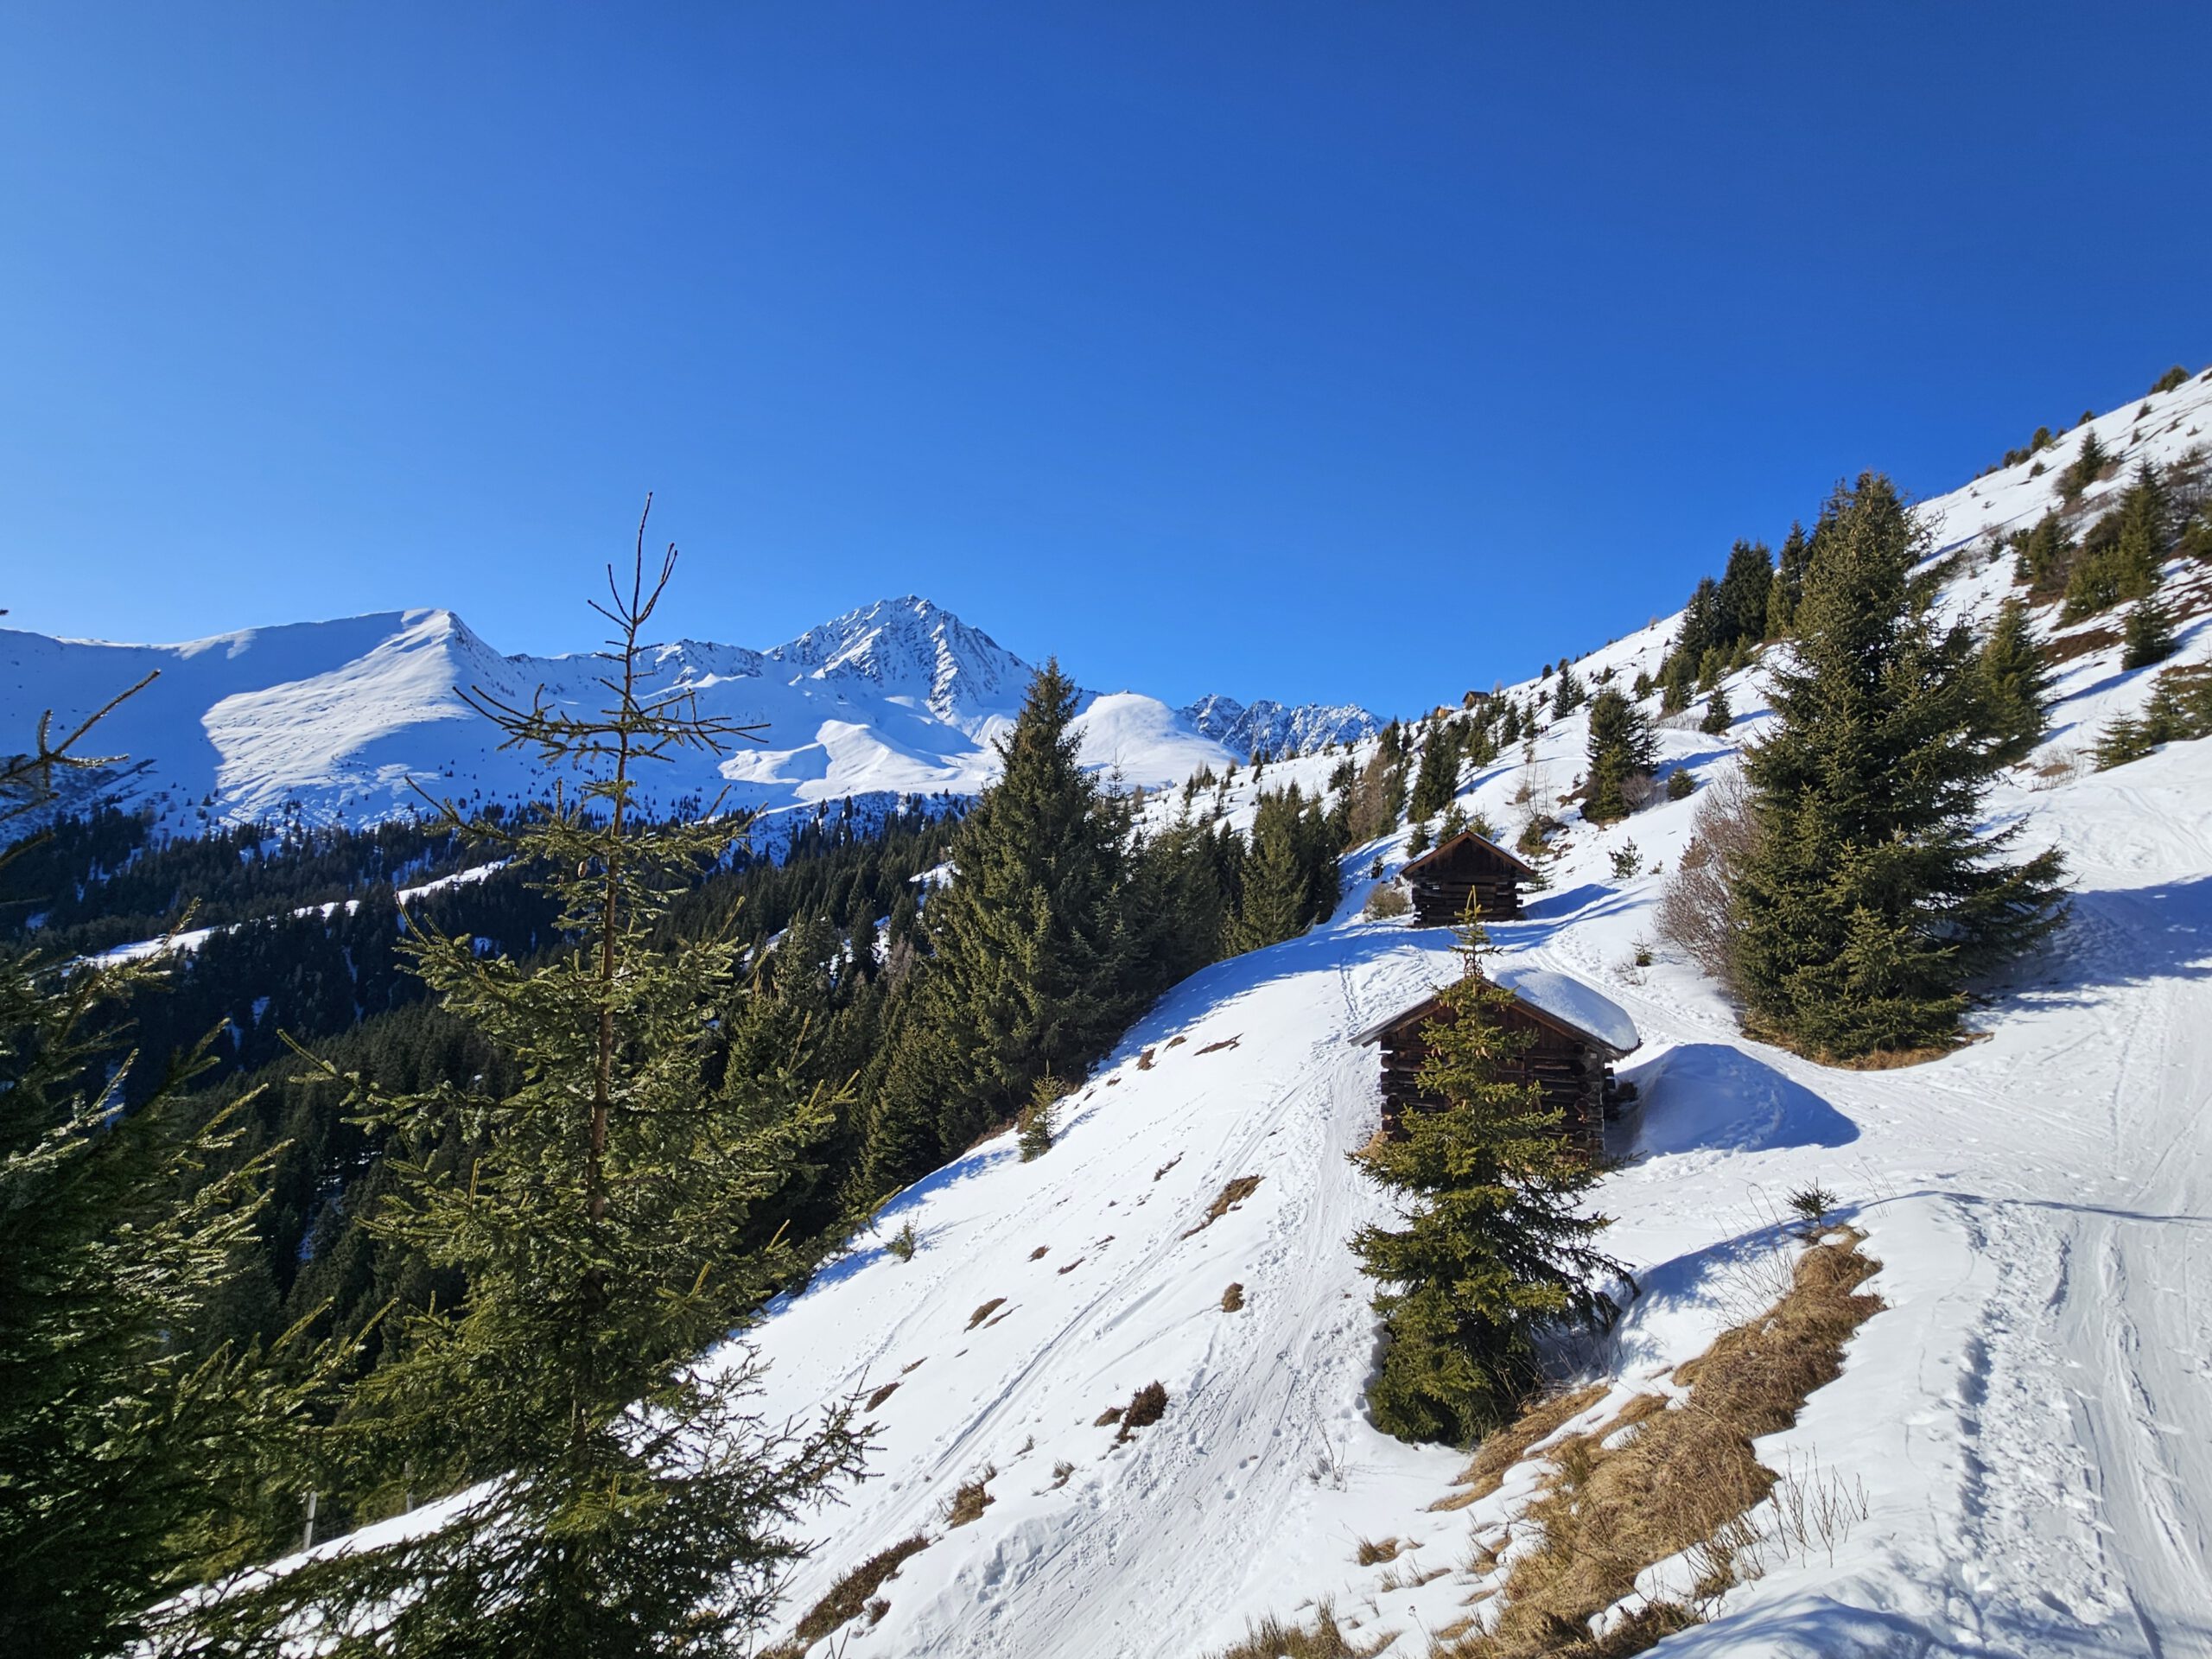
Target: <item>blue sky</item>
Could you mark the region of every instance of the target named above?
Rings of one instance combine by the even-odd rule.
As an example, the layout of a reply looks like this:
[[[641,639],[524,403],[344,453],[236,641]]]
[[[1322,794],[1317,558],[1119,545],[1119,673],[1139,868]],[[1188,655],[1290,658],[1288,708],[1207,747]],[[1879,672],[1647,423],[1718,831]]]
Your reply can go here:
[[[505,650],[578,649],[595,637],[583,600],[654,489],[656,531],[686,550],[670,631],[762,645],[879,595],[924,592],[1033,658],[1056,650],[1084,684],[1419,707],[1614,636],[1672,608],[1738,534],[1777,538],[1839,475],[1876,466],[1923,494],[1956,485],[2033,429],[2134,397],[2168,364],[2212,361],[2212,139],[2196,82],[2212,49],[2212,8],[2176,5],[1512,8],[1436,4],[576,5],[16,4],[0,19],[0,598],[16,626],[141,639],[415,605],[449,605]]]

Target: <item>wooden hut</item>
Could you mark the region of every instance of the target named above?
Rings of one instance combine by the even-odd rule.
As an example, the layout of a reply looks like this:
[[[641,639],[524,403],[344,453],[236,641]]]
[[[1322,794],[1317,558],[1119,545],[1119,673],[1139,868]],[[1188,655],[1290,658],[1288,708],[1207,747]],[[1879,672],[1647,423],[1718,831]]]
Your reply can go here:
[[[1629,1017],[1608,1000],[1567,976],[1543,969],[1503,972],[1497,981],[1514,993],[1515,1001],[1502,1015],[1508,1026],[1529,1031],[1533,1039],[1508,1069],[1507,1076],[1535,1080],[1547,1105],[1564,1114],[1563,1133],[1592,1154],[1602,1149],[1604,1124],[1625,1095],[1615,1084],[1611,1065],[1638,1047],[1640,1040]],[[1408,1111],[1435,1109],[1444,1103],[1420,1090],[1417,1077],[1428,1055],[1423,1029],[1447,1013],[1440,997],[1433,995],[1358,1033],[1356,1044],[1380,1046],[1382,1059],[1384,1132],[1395,1135]]]
[[[1400,874],[1410,891],[1416,926],[1454,925],[1460,920],[1471,895],[1477,899],[1485,918],[1510,919],[1520,916],[1519,884],[1536,878],[1537,873],[1520,858],[1471,830],[1450,837],[1427,854],[1407,864]]]

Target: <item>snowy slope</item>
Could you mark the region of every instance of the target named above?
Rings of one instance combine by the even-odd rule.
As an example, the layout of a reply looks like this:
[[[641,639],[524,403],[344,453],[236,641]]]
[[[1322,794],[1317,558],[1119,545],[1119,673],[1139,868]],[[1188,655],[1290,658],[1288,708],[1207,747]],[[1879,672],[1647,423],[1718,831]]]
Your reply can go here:
[[[594,657],[503,657],[448,611],[417,610],[242,632],[177,645],[117,645],[0,630],[0,729],[27,731],[45,708],[70,724],[153,669],[162,677],[99,728],[99,751],[128,754],[143,768],[138,788],[175,828],[276,817],[295,807],[309,822],[373,822],[419,806],[411,782],[469,804],[532,798],[548,785],[528,756],[499,750],[496,730],[463,702],[456,686],[526,705],[538,687],[562,705],[597,708],[603,700]],[[998,768],[993,740],[1010,728],[1033,671],[985,634],[923,598],[879,601],[766,652],[684,639],[658,649],[652,685],[696,688],[702,711],[764,728],[720,762],[702,755],[650,770],[645,789],[661,808],[696,810],[716,799],[773,813],[843,799],[979,791]],[[1117,772],[1130,786],[1175,784],[1199,767],[1248,760],[1253,726],[1213,733],[1154,698],[1123,692],[1085,695],[1077,722],[1085,764]],[[1268,741],[1320,743],[1375,728],[1360,709],[1306,710],[1261,703]]]
[[[1643,1040],[1622,1071],[1642,1092],[1599,1198],[1643,1292],[1610,1343],[1567,1358],[1583,1378],[1646,1387],[1770,1298],[1784,1193],[1813,1181],[1838,1192],[1885,1266],[1872,1285],[1888,1301],[1851,1344],[1846,1372],[1761,1452],[1770,1465],[1863,1484],[1868,1508],[1833,1554],[1789,1555],[1729,1595],[1719,1620],[1662,1643],[1665,1654],[2212,1656],[2212,741],[2183,745],[2105,775],[2068,764],[2107,718],[2140,706],[2152,674],[2121,672],[2110,645],[2067,662],[2050,742],[1992,802],[2032,846],[2063,845],[2076,886],[2075,923],[1974,1018],[1985,1039],[1936,1062],[1892,1072],[1830,1071],[1741,1038],[1713,987],[1667,952],[1639,969],[1660,880],[1613,878],[1613,855],[1632,839],[1646,869],[1680,857],[1695,801],[1659,804],[1601,831],[1561,804],[1564,849],[1524,920],[1494,927],[1506,971],[1562,976],[1618,1004]],[[815,1655],[1193,1656],[1322,1599],[1408,1659],[1491,1586],[1467,1561],[1529,1495],[1531,1469],[1463,1510],[1431,1511],[1464,1459],[1377,1435],[1360,1410],[1373,1325],[1344,1239],[1382,1205],[1345,1160],[1378,1122],[1376,1058],[1351,1036],[1452,976],[1449,935],[1360,919],[1370,858],[1403,862],[1403,837],[1346,858],[1347,894],[1335,920],[1302,938],[1209,969],[1169,995],[1071,1101],[1058,1144],[1028,1165],[1002,1137],[897,1198],[860,1248],[765,1322],[772,1413],[888,1384],[869,1479],[817,1521],[824,1546],[792,1585],[792,1620],[853,1564],[918,1531],[935,1540],[884,1586],[885,1617],[849,1625]],[[1984,535],[2041,514],[2069,438],[2042,479],[2000,474],[1926,506],[1944,550],[1967,550],[1945,602],[1986,613],[2010,578],[1974,555]],[[1464,798],[1503,828],[1524,784],[1565,797],[1582,766],[1584,719],[1547,730],[1532,770],[1510,760],[1468,781]],[[2115,451],[2171,459],[2212,424],[2212,385],[2198,380],[2098,426]],[[1728,772],[1764,718],[1756,669],[1728,687],[1738,719],[1720,739],[1679,724],[1660,733],[1664,760],[1707,784]],[[1656,669],[1671,620],[1585,658],[1582,677]],[[1164,1419],[1123,1446],[1094,1419],[1156,1379],[1170,1396]],[[2204,583],[2177,569],[2171,584],[2190,610],[2180,661],[2212,660]],[[972,1525],[948,1529],[942,1509],[955,1487],[994,1468],[993,1503]],[[1411,1561],[1356,1566],[1360,1538],[1411,1540]],[[1270,765],[1265,784],[1321,782],[1326,760]],[[1240,1206],[1199,1227],[1226,1182],[1261,1178]],[[880,1248],[906,1221],[922,1241],[910,1263]],[[1232,794],[1232,817],[1251,810],[1249,778]]]

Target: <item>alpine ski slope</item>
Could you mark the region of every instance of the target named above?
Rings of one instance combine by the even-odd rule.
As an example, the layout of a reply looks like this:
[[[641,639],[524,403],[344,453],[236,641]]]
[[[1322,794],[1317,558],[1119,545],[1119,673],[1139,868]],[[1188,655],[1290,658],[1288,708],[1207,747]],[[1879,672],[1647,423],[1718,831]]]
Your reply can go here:
[[[2024,847],[2063,846],[2073,882],[2072,923],[1977,1008],[1974,1042],[1936,1061],[1890,1071],[1831,1070],[1743,1039],[1715,987],[1657,941],[1652,908],[1689,835],[1695,797],[1597,830],[1563,805],[1564,847],[1523,920],[1492,927],[1501,964],[1567,975],[1617,1007],[1642,1038],[1619,1073],[1639,1088],[1596,1198],[1641,1289],[1611,1338],[1560,1355],[1562,1379],[1611,1385],[1600,1418],[1771,1300],[1792,1238],[1783,1196],[1811,1183],[1833,1190],[1883,1266],[1870,1285],[1886,1302],[1849,1344],[1844,1372],[1758,1452],[1768,1466],[1854,1501],[1834,1548],[1775,1545],[1763,1574],[1729,1591],[1713,1620],[1660,1644],[1666,1655],[2212,1656],[2212,742],[2183,743],[2101,775],[2078,760],[2105,720],[2140,707],[2155,671],[2123,674],[2111,645],[2065,662],[2049,741],[1993,793],[1993,817],[2022,823]],[[892,1200],[871,1233],[759,1326],[772,1417],[877,1391],[868,1478],[811,1519],[820,1548],[791,1583],[785,1630],[855,1564],[916,1535],[931,1540],[875,1592],[888,1605],[817,1643],[813,1655],[1197,1659],[1266,1615],[1300,1620],[1325,1601],[1356,1637],[1417,1656],[1497,1586],[1470,1557],[1505,1533],[1541,1474],[1541,1452],[1478,1503],[1436,1511],[1465,1458],[1386,1439],[1362,1414],[1375,1325],[1346,1239],[1389,1206],[1348,1160],[1379,1121],[1377,1055],[1350,1038],[1456,974],[1450,934],[1362,918],[1371,859],[1404,862],[1402,839],[1351,854],[1335,918],[1294,941],[1215,965],[1169,994],[1068,1102],[1053,1148],[1026,1164],[1007,1135]],[[1942,603],[1986,618],[2012,581],[1993,537],[2044,512],[2071,434],[2039,477],[2017,467],[1924,506],[1940,551],[1960,550]],[[2202,378],[2101,418],[2099,437],[2131,464],[2212,442],[2212,384]],[[1532,768],[1515,756],[1463,780],[1465,802],[1506,830],[1523,785],[1564,797],[1580,772],[1586,733],[1580,714],[1545,731]],[[1710,786],[1764,723],[1758,668],[1729,683],[1738,720],[1722,738],[1665,727],[1662,760]],[[2184,621],[2180,663],[2212,658],[2204,570],[2175,563],[2166,581]],[[1658,668],[1671,618],[1577,662],[1583,680]],[[1167,1392],[1164,1415],[1125,1440],[1097,1418],[1156,1380]],[[1263,784],[1322,784],[1329,759],[1270,765]],[[949,1525],[949,1498],[979,1479],[991,1500],[976,1520]],[[1361,1539],[1402,1541],[1395,1561],[1357,1564]],[[1644,874],[1617,880],[1613,854],[1633,840]],[[918,1248],[903,1262],[885,1246],[910,1223]],[[1209,1223],[1229,1184],[1256,1179]]]

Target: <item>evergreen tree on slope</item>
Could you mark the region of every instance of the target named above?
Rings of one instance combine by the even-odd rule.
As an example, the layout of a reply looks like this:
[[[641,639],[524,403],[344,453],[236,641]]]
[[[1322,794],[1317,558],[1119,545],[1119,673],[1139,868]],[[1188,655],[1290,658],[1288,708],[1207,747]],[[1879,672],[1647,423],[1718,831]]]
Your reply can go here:
[[[1594,823],[1625,817],[1632,809],[1631,793],[1640,782],[1648,779],[1656,764],[1656,746],[1649,724],[1640,707],[1618,690],[1608,687],[1591,704],[1587,748],[1588,771],[1584,815]]]
[[[433,1522],[379,1544],[321,1555],[258,1587],[242,1586],[217,1610],[229,1623],[194,1652],[283,1651],[296,1620],[312,1617],[323,1655],[532,1659],[738,1654],[773,1610],[783,1571],[806,1550],[789,1529],[829,1483],[858,1471],[849,1406],[832,1404],[812,1428],[762,1423],[747,1408],[758,1369],[742,1344],[714,1351],[803,1264],[787,1244],[757,1236],[753,1211],[797,1175],[832,1116],[824,1092],[787,1094],[774,1079],[715,1069],[714,1017],[731,995],[738,949],[729,938],[663,944],[654,935],[672,897],[726,851],[735,832],[726,817],[680,825],[640,823],[633,795],[641,767],[684,749],[718,749],[745,729],[698,715],[690,690],[648,689],[641,636],[673,569],[672,547],[647,588],[641,525],[633,581],[601,609],[614,625],[602,711],[511,706],[478,693],[479,707],[550,767],[582,769],[582,787],[515,829],[480,824],[559,898],[565,946],[534,966],[475,954],[472,940],[416,931],[417,969],[443,1003],[518,1062],[522,1084],[506,1095],[442,1081],[412,1095],[361,1090],[358,1108],[399,1141],[397,1190],[372,1224],[467,1278],[467,1299],[410,1318],[401,1357],[364,1379],[331,1438],[330,1457],[391,1494],[454,1495]],[[429,1154],[455,1124],[471,1147],[461,1167]]]
[[[1457,792],[1459,751],[1453,727],[1441,722],[1432,730],[1425,744],[1407,810],[1414,820],[1425,821],[1433,818],[1447,806]]]
[[[2046,729],[2050,673],[2028,627],[2029,612],[2025,602],[2016,597],[2005,600],[1982,646],[1979,664],[1986,732],[1992,742],[1990,760],[1999,767],[2018,764],[2038,745]]]
[[[279,1145],[243,1160],[229,1157],[240,1129],[186,1120],[181,1086],[206,1063],[205,1045],[158,1063],[156,1085],[127,1117],[118,1114],[137,1055],[126,1055],[107,1011],[162,978],[149,963],[60,964],[17,950],[0,959],[0,1651],[67,1656],[117,1653],[149,1635],[163,1597],[248,1560],[279,1487],[296,1493],[304,1465],[304,1406],[339,1351],[289,1382],[252,1346],[193,1350],[189,1337],[239,1274]],[[0,830],[19,826],[55,799],[55,773],[111,764],[73,753],[99,715],[56,744],[43,721],[33,752],[0,762]],[[3,864],[37,840],[34,836],[0,851]],[[296,1358],[296,1331],[280,1345]]]
[[[1401,1197],[1408,1211],[1402,1228],[1365,1227],[1351,1241],[1364,1273],[1386,1287],[1374,1297],[1388,1337],[1382,1365],[1369,1390],[1376,1426],[1402,1439],[1470,1444],[1511,1416],[1539,1380],[1536,1338],[1548,1325],[1608,1319],[1618,1309],[1594,1281],[1623,1270],[1594,1244],[1608,1221],[1582,1208],[1599,1172],[1560,1136],[1561,1114],[1545,1107],[1537,1084],[1510,1074],[1531,1035],[1503,1022],[1515,998],[1482,973],[1488,943],[1471,912],[1461,930],[1465,977],[1440,995],[1446,1011],[1424,1032],[1430,1052],[1418,1080],[1422,1093],[1445,1104],[1406,1112],[1401,1135],[1355,1156],[1363,1172]]]
[[[1908,595],[1908,574],[1923,541],[1910,512],[1888,479],[1870,474],[1832,496],[1817,528],[1796,622],[1797,649],[1773,674],[1777,728],[1746,757],[1756,832],[1732,896],[1736,965],[1749,1030],[1837,1060],[1948,1043],[1955,1038],[1967,982],[2031,945],[2057,921],[2061,861],[2055,850],[2012,864],[2003,858],[2016,832],[1978,833],[1981,794],[1996,768],[1971,638],[1962,626],[1942,635]]]
[[[934,950],[900,1040],[907,1050],[891,1058],[862,1181],[878,1197],[963,1149],[988,1126],[1011,1117],[1046,1071],[1077,1078],[1119,1034],[1144,997],[1132,959],[1122,893],[1127,867],[1128,811],[1077,763],[1076,688],[1052,660],[1036,676],[1013,732],[998,744],[1004,771],[963,822],[951,849],[955,876],[930,899],[926,929]],[[931,1137],[938,1156],[916,1159]]]

